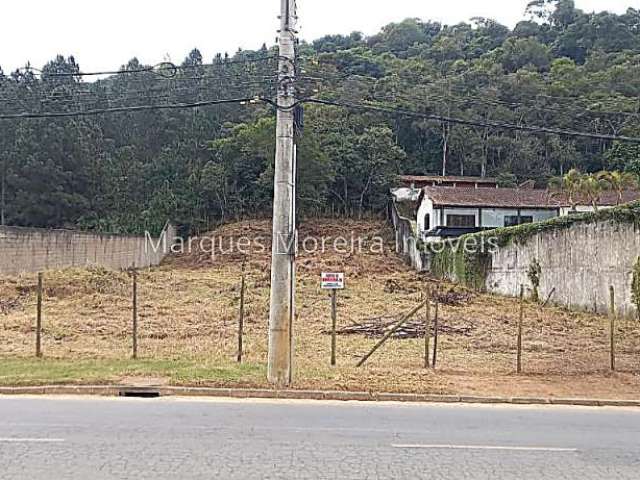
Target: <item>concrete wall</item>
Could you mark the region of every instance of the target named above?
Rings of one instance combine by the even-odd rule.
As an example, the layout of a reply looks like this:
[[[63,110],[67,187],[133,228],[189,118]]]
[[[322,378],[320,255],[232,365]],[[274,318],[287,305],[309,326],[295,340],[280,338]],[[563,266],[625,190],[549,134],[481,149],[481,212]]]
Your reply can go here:
[[[576,309],[585,309],[601,313],[606,313],[609,305],[609,287],[613,286],[616,293],[619,314],[628,316],[635,315],[635,308],[632,302],[631,286],[633,277],[633,267],[640,253],[640,233],[634,224],[619,223],[610,220],[601,222],[577,223],[565,229],[549,230],[532,236],[523,244],[513,244],[500,248],[491,255],[491,265],[486,281],[486,287],[488,291],[511,296],[517,295],[520,283],[530,287],[528,271],[535,259],[540,264],[542,272],[540,280],[540,298],[545,299],[554,291],[550,302]]]
[[[0,274],[9,275],[75,267],[99,266],[110,269],[125,269],[134,265],[141,268],[158,265],[169,252],[177,231],[173,225],[167,224],[160,238],[165,238],[167,241],[160,242],[141,236],[103,235],[71,230],[55,230],[0,226]]]
[[[553,222],[563,222],[562,217],[543,224],[554,228],[542,228],[522,242],[510,242],[507,246],[499,247],[490,242],[491,231],[461,238],[477,237],[478,242],[482,239],[487,253],[476,258],[482,260],[482,265],[465,265],[472,270],[478,269],[487,273],[479,278],[481,284],[473,288],[481,288],[484,278],[484,289],[489,292],[510,296],[517,296],[521,285],[532,288],[528,273],[532,264],[537,261],[541,268],[539,295],[542,300],[549,298],[551,303],[576,309],[607,313],[610,303],[609,287],[614,286],[618,314],[626,316],[637,316],[637,311],[632,299],[633,268],[640,254],[640,202],[612,210],[603,209],[600,216],[595,215],[576,222],[567,221],[566,225],[553,226]],[[449,262],[442,273],[438,270],[437,254],[421,252],[411,222],[399,215],[392,203],[391,218],[396,234],[396,250],[405,256],[417,271],[428,271],[452,281],[463,281],[455,270],[456,266]],[[623,210],[628,210],[627,221],[615,221],[616,211],[621,214]],[[419,216],[428,210],[428,205],[423,202]],[[474,243],[476,250],[479,243]]]
[[[389,216],[391,224],[394,228],[395,234],[396,252],[402,255],[406,260],[415,270],[420,271],[429,269],[430,256],[427,255],[420,250],[417,238],[414,226],[410,220],[400,215],[397,210],[395,202],[391,202],[389,209]]]

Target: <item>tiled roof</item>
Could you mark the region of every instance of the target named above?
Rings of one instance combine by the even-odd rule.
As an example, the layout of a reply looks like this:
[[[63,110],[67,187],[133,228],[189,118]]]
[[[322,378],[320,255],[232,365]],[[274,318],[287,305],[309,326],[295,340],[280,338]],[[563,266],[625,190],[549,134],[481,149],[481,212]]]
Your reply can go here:
[[[611,191],[607,191],[602,194],[598,202],[598,205],[603,206],[614,206],[618,205],[618,196],[617,192]],[[622,195],[622,204],[628,203],[640,200],[640,191],[634,190],[625,190]],[[580,200],[580,204],[587,204],[591,203],[586,199],[582,198],[578,200]]]
[[[437,206],[466,207],[522,208],[545,208],[552,209],[571,206],[565,195],[553,193],[547,190],[539,190],[508,188],[486,189],[464,189],[449,187],[425,187],[423,190],[426,196]],[[598,202],[599,206],[615,206],[618,202],[617,192],[604,192]],[[623,204],[640,199],[640,191],[626,191],[623,195]],[[588,205],[591,203],[585,198],[580,198],[579,205]]]

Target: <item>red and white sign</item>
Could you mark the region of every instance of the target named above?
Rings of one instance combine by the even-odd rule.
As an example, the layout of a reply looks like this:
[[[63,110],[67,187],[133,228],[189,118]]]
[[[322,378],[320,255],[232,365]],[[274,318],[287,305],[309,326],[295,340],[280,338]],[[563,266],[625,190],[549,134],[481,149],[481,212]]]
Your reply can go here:
[[[321,279],[321,288],[329,290],[337,290],[345,288],[345,284],[344,273],[324,273],[323,271]]]

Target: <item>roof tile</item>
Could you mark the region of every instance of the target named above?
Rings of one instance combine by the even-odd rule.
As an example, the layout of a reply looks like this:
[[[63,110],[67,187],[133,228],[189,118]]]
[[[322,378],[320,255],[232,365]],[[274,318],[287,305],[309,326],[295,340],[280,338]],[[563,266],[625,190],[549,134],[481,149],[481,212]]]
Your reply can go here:
[[[520,208],[541,208],[552,209],[571,206],[565,194],[554,193],[548,190],[507,188],[488,189],[441,187],[426,187],[422,190],[428,198],[432,200],[435,206],[468,207]],[[618,196],[616,192],[610,191],[602,194],[598,203],[601,206],[615,206],[618,202]],[[622,204],[640,199],[640,191],[624,191]],[[583,205],[591,204],[587,198],[581,198],[578,204]]]

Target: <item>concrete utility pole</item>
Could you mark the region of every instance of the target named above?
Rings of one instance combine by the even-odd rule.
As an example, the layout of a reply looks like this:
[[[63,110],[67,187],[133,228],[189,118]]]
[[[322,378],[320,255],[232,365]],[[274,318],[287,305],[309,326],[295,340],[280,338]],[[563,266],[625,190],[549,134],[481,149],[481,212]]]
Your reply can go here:
[[[7,161],[4,157],[2,164],[2,176],[0,180],[0,225],[5,226],[5,218],[6,196],[6,191]]]
[[[281,23],[279,35],[279,79],[277,103],[279,107],[277,114],[276,149],[274,184],[273,234],[270,309],[269,330],[268,381],[281,387],[288,385],[292,382],[292,350],[293,346],[292,325],[294,316],[295,296],[295,258],[297,242],[296,234],[295,201],[296,161],[294,138],[295,71],[296,49],[296,0],[281,0]]]

